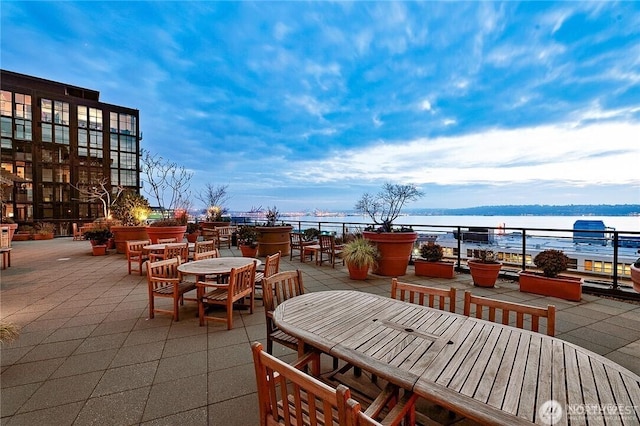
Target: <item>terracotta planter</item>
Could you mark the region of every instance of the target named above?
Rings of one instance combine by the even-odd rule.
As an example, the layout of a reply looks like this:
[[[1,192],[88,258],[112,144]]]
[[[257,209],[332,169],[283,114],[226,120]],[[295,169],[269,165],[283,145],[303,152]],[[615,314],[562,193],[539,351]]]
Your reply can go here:
[[[631,267],[631,277],[633,285],[633,287],[635,291],[640,293],[640,268],[636,267],[632,264]]]
[[[472,260],[468,260],[467,264],[468,264],[474,285],[481,287],[494,287],[502,265],[501,263],[484,263]]]
[[[186,235],[187,241],[191,243],[195,243],[200,235],[200,232],[197,232],[189,234]]]
[[[577,277],[564,276],[560,275],[554,278],[546,277],[541,273],[519,271],[519,281],[520,291],[553,297],[556,297],[572,301],[580,301],[582,293],[582,279]]]
[[[53,233],[46,233],[44,234],[36,233],[32,235],[33,238],[31,239],[36,240],[46,240],[53,239],[54,235]]]
[[[427,261],[423,259],[417,259],[414,261],[415,275],[419,276],[451,279],[455,277],[455,265],[453,262],[441,261],[431,262],[433,261]]]
[[[252,247],[248,245],[240,245],[239,247],[243,257],[257,257],[258,250],[258,246],[254,247]]]
[[[372,273],[384,276],[401,276],[406,274],[406,271],[414,244],[418,236],[417,232],[403,232],[379,233],[368,231],[363,231],[363,237],[374,243],[377,247],[380,254],[377,267]]]
[[[183,241],[187,226],[183,225],[181,226],[156,226],[158,227],[148,226],[146,227],[146,231],[149,238],[153,244],[156,244],[159,238],[162,239],[175,238],[178,243]]]
[[[107,253],[107,245],[99,245],[95,244],[97,245],[92,245],[92,252],[94,256],[99,256],[108,254]]]
[[[126,241],[135,241],[148,240],[149,238],[146,230],[146,226],[111,226],[110,231],[113,233],[115,242],[116,248],[117,253],[126,253]]]
[[[263,257],[274,254],[280,251],[282,256],[290,255],[290,239],[289,235],[293,228],[291,225],[283,226],[268,227],[260,226],[255,228],[258,233],[258,256]]]
[[[368,273],[369,267],[367,266],[358,267],[358,266],[347,264],[350,279],[357,280],[366,280]]]
[[[26,241],[31,240],[32,235],[29,233],[24,233],[18,232],[14,234],[12,241]]]

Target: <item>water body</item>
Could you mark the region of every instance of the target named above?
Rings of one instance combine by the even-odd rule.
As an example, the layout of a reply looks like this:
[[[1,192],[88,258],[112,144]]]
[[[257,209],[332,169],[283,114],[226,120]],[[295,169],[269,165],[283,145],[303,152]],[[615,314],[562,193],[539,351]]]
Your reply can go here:
[[[497,216],[464,216],[460,215],[452,216],[437,216],[401,216],[393,224],[398,225],[430,225],[474,227],[496,227],[503,226],[507,228],[523,228],[566,229],[571,230],[577,220],[602,220],[606,227],[613,228],[617,231],[640,232],[640,216]],[[361,216],[328,216],[324,217],[310,216],[298,216],[294,217],[282,217],[283,221],[293,224],[298,221],[309,222],[371,223],[370,218]],[[303,224],[303,228],[310,227]]]

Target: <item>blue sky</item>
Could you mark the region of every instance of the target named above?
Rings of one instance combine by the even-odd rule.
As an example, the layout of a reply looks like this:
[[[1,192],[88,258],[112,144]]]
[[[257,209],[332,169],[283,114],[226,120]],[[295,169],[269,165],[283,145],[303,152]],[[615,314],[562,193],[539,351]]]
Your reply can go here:
[[[190,191],[198,193],[204,184],[228,185],[230,209],[239,210],[276,205],[281,211],[351,209],[364,192],[377,192],[384,182],[417,184],[426,195],[409,207],[446,208],[509,204],[627,204],[640,202],[640,2],[211,2],[1,2],[1,68],[101,91],[101,101],[139,109],[144,148],[171,159],[195,172]]]

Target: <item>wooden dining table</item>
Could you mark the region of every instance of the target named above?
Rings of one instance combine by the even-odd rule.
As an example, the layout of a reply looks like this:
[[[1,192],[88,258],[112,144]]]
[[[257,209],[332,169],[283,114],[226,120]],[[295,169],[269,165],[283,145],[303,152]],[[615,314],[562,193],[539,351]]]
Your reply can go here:
[[[368,293],[355,291],[324,291],[309,293],[292,298],[279,305],[274,312],[274,321],[281,330],[303,341],[308,345],[370,372],[415,393],[428,400],[480,423],[495,425],[539,424],[548,425],[583,424],[640,424],[640,377],[612,361],[588,350],[554,337]]]
[[[243,267],[256,261],[256,268],[262,264],[261,260],[248,257],[220,257],[188,262],[182,264],[178,266],[178,270],[185,275],[195,275],[198,280],[204,280],[204,276],[222,275],[231,273],[231,269]]]

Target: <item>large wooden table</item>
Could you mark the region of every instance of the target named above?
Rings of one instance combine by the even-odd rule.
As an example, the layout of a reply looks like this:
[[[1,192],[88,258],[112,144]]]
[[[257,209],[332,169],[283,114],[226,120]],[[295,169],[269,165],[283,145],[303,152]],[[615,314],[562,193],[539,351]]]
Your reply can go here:
[[[197,276],[199,280],[208,275],[212,275],[229,274],[233,268],[239,268],[247,265],[256,262],[256,267],[260,266],[262,262],[258,259],[246,257],[222,257],[216,258],[206,259],[184,263],[178,266],[178,270],[183,274],[189,274]]]
[[[640,377],[614,362],[583,348],[553,337],[392,299],[387,297],[354,291],[325,291],[305,294],[285,301],[274,311],[274,319],[279,328],[318,349],[371,372],[440,405],[481,423],[510,425],[521,424],[640,424]]]

